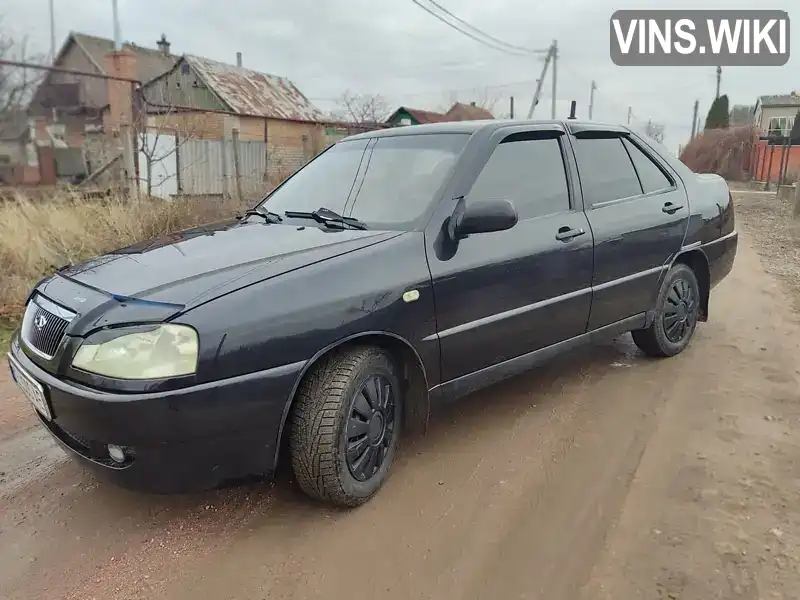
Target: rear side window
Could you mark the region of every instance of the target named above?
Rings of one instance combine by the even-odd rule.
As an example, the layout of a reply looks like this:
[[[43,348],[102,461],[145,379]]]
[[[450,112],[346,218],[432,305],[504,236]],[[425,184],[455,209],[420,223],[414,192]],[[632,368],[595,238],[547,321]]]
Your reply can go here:
[[[532,218],[566,211],[570,208],[566,174],[559,141],[553,137],[545,139],[529,139],[499,143],[475,182],[469,194],[468,201],[495,199],[504,199],[513,202],[520,219]]]
[[[648,193],[671,188],[673,184],[658,166],[654,163],[652,159],[628,139],[624,139],[623,143],[628,151],[638,174],[644,193]]]
[[[632,162],[620,138],[579,138],[575,140],[575,152],[584,198],[587,206],[643,194],[641,186]]]

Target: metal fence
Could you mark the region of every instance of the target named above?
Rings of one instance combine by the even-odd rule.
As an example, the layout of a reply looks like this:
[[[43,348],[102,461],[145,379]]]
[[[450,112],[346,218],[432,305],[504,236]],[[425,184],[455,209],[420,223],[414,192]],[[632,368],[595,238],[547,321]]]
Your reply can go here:
[[[236,132],[231,138],[215,140],[191,138],[181,139],[179,134],[152,129],[140,135],[138,145],[139,191],[144,194],[167,198],[177,195],[192,195],[248,198],[264,194],[313,158],[320,151],[346,136],[347,132],[328,133],[317,145],[309,140],[301,143],[295,138],[270,138],[269,142],[253,140],[240,140]]]
[[[260,141],[241,141],[234,139],[211,140],[191,139],[180,140],[177,136],[150,131],[143,136],[139,153],[140,191],[146,194],[167,198],[180,194],[192,195],[249,196],[263,193],[269,185],[267,164],[268,154],[267,143]]]

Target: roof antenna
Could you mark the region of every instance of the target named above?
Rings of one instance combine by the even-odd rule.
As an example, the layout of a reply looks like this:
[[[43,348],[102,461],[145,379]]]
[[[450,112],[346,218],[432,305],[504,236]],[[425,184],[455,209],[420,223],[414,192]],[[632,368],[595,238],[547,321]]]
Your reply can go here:
[[[572,101],[571,102],[570,113],[568,119],[572,120],[576,119],[576,101],[574,100]]]

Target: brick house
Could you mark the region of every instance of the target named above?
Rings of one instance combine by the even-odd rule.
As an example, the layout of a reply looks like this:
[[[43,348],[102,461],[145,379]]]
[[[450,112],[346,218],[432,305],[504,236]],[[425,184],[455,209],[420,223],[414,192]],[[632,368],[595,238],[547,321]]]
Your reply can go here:
[[[49,72],[36,91],[29,107],[36,144],[46,153],[55,147],[62,156],[71,155],[60,164],[74,168],[77,156],[89,174],[122,159],[122,145],[119,139],[119,125],[126,123],[133,126],[135,132],[149,128],[164,129],[206,140],[230,139],[235,128],[241,140],[259,140],[267,143],[269,158],[267,162],[277,178],[289,174],[331,143],[347,135],[345,129],[323,125],[323,114],[287,79],[196,56],[172,54],[166,36],[162,35],[154,50],[126,42],[118,52],[112,40],[74,32],[69,34],[54,61],[55,67],[82,73]],[[58,163],[45,178],[45,163],[52,165],[52,158],[41,162],[42,179],[50,183],[60,176]],[[120,77],[137,81],[141,84],[113,80],[103,76]],[[134,169],[139,170],[138,155],[134,153]]]
[[[143,88],[144,109],[148,115],[148,126],[175,131],[180,136],[209,140],[230,139],[236,129],[240,141],[263,141],[267,144],[269,179],[278,179],[298,169],[337,137],[323,125],[324,116],[289,79],[192,55],[183,55],[171,69],[145,84]]]
[[[172,67],[178,58],[169,53],[169,43],[164,39],[157,49],[144,48],[131,43],[124,44],[121,52],[115,52],[113,40],[72,32],[66,38],[53,62],[54,67],[78,72],[82,74],[51,71],[47,73],[34,94],[27,111],[34,124],[33,135],[38,154],[56,151],[55,170],[51,169],[52,157],[41,161],[41,183],[54,183],[56,178],[72,178],[92,171],[119,154],[118,143],[109,143],[106,134],[122,116],[115,113],[115,96],[126,98],[124,105],[131,106],[134,84],[109,80],[103,76],[121,76],[146,81]],[[127,118],[133,119],[132,106],[127,112]]]

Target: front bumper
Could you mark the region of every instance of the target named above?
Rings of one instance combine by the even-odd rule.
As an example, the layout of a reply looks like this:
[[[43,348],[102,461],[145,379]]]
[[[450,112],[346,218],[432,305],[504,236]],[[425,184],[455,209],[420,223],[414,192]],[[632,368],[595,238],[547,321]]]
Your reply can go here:
[[[292,391],[304,364],[296,363],[242,376],[167,392],[134,394],[107,393],[58,379],[29,360],[15,338],[11,345],[11,355],[31,376],[43,385],[53,418],[50,422],[40,416],[41,422],[67,452],[99,474],[126,488],[163,493],[185,492],[212,488],[230,480],[271,473],[275,466],[281,427]],[[126,462],[116,463],[108,455],[107,444],[119,445],[126,450]]]

